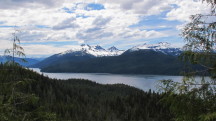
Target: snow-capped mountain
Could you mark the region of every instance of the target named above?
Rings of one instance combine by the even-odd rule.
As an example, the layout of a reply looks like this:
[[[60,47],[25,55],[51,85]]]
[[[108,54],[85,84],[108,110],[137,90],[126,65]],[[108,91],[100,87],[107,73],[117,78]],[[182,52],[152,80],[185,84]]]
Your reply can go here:
[[[167,43],[160,43],[156,44],[151,45],[147,44],[137,46],[130,49],[118,56],[98,57],[97,56],[104,56],[109,54],[107,53],[114,53],[119,51],[116,47],[112,47],[106,50],[99,46],[94,46],[84,45],[78,50],[71,50],[64,53],[69,53],[61,56],[57,54],[50,57],[41,62],[38,67],[44,72],[62,72],[85,73],[103,73],[136,74],[158,74],[173,75],[178,74],[182,69],[182,64],[176,55],[180,49],[171,47],[171,45]]]
[[[90,59],[92,61],[94,60],[99,61],[95,63],[99,63],[101,61],[100,58],[97,60],[97,57],[110,56],[115,56],[114,58],[120,58],[124,57],[137,56],[135,53],[135,56],[133,52],[140,51],[142,51],[137,53],[142,53],[138,56],[145,57],[147,53],[147,55],[151,56],[152,52],[148,50],[152,50],[158,52],[158,55],[162,55],[166,54],[167,55],[176,56],[183,52],[180,50],[182,49],[171,46],[171,44],[162,42],[161,42],[157,44],[144,44],[133,47],[132,48],[127,50],[127,51],[120,50],[115,47],[114,46],[107,49],[105,49],[98,45],[96,46],[92,46],[85,44],[83,44],[79,46],[75,46],[69,50],[66,51],[58,54],[55,54],[34,65],[31,66],[33,67],[42,68],[54,65],[54,66],[58,64],[61,65],[69,65],[73,63],[78,63],[84,62],[88,63]],[[108,57],[104,60],[105,62],[107,58],[110,58]],[[120,56],[123,54],[124,54],[124,56]],[[63,69],[63,67],[67,68],[64,66],[62,66]],[[115,60],[117,61],[119,59]],[[91,66],[93,65],[88,65]]]
[[[156,44],[145,44],[147,43],[133,47],[132,48],[128,50],[130,52],[142,50],[153,50],[159,52],[161,52],[165,54],[174,55],[178,55],[182,52],[181,48],[178,48],[173,46],[169,43],[165,42],[160,42]]]
[[[113,47],[108,48],[108,51],[113,52],[119,51],[120,50],[115,47],[115,46],[111,46]]]
[[[83,44],[80,46],[75,47],[70,50],[68,50],[59,54],[60,56],[62,55],[74,53],[80,52],[78,53],[84,55],[88,54],[92,55],[96,57],[109,56],[116,56],[120,55],[125,51],[119,50],[115,47],[112,47],[108,49],[107,50],[98,45],[96,46],[91,46],[87,44]]]
[[[92,46],[85,44],[83,44],[79,46],[75,46],[71,49],[61,53],[57,54],[55,54],[34,65],[33,65],[30,67],[42,68],[47,66],[59,64],[64,63],[71,63],[84,61],[88,61],[89,59],[106,56],[116,56],[120,55],[125,51],[119,50],[115,47],[110,47],[112,48],[108,49],[107,50],[98,45],[96,46]]]

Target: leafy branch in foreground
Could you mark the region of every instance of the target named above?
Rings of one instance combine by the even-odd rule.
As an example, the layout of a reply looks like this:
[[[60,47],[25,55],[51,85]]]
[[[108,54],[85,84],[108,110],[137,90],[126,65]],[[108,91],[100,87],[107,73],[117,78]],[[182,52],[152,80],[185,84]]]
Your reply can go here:
[[[211,7],[211,11],[207,14],[200,14],[192,15],[191,18],[191,22],[187,24],[184,28],[182,32],[182,35],[187,43],[183,48],[187,51],[183,54],[182,59],[185,61],[187,61],[193,64],[198,64],[202,66],[206,72],[210,74],[212,78],[216,78],[216,30],[216,1],[214,0],[203,0],[203,2],[208,2]]]
[[[216,76],[216,0],[202,0],[204,4],[206,2],[212,7],[208,14],[199,14],[191,16],[191,21],[184,28],[182,32],[182,36],[183,36],[187,44],[184,46],[185,52],[181,55],[181,59],[187,64],[197,64],[202,66],[202,70],[198,70],[188,69],[189,71],[184,73],[185,75],[181,82],[177,82],[170,80],[161,80],[161,87],[165,92],[164,99],[163,97],[162,101],[169,105],[171,111],[175,116],[174,120],[179,121],[215,121],[216,119],[216,80],[215,82]],[[197,77],[196,74],[202,74],[202,77]],[[203,3],[203,7],[207,7],[204,5]]]
[[[5,50],[5,54],[7,57],[10,63],[12,60],[12,64],[14,65],[15,63],[15,58],[16,56],[21,57],[25,57],[25,55],[23,47],[18,44],[20,44],[20,40],[18,36],[18,33],[21,31],[14,28],[14,32],[12,33],[13,41],[13,47],[9,49],[7,49]],[[26,62],[26,60],[22,58],[21,59],[22,62]],[[12,58],[12,59],[11,61],[11,56]]]

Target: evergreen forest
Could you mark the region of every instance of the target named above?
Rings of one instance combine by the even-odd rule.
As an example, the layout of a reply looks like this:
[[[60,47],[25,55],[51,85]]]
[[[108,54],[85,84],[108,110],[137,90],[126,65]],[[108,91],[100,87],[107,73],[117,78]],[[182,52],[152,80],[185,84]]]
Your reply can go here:
[[[172,119],[172,116],[167,106],[160,102],[164,95],[150,91],[144,92],[138,89],[121,84],[111,85],[102,85],[86,80],[74,79],[64,80],[52,79],[17,65],[5,64],[0,64],[0,120],[3,121],[168,121]]]

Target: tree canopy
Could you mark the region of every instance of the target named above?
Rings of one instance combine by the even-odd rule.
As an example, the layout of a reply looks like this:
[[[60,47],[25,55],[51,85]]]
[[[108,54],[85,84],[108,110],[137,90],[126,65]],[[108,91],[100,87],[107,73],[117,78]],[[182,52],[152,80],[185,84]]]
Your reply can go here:
[[[179,121],[216,121],[216,85],[215,81],[216,77],[216,0],[202,0],[203,2],[207,2],[211,9],[207,14],[197,14],[191,16],[191,21],[186,25],[182,31],[182,35],[187,44],[184,47],[185,51],[181,57],[186,63],[198,64],[204,67],[203,71],[192,70],[185,72],[185,76],[181,82],[175,82],[171,80],[163,80],[162,82],[166,95],[162,101],[168,104],[172,113],[173,113],[175,117],[174,120]],[[197,72],[204,75],[198,79],[195,75]]]

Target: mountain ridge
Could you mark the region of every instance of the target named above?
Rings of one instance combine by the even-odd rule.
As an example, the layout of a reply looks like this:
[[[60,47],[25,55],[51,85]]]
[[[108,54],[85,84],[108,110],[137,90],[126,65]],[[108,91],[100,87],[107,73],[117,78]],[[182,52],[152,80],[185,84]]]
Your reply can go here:
[[[85,54],[89,54],[95,56],[95,57],[110,56],[116,56],[120,55],[125,51],[119,50],[115,47],[116,48],[112,48],[114,50],[109,49],[111,48],[108,49],[107,50],[98,45],[94,46],[91,46],[87,44],[83,44],[80,46],[75,47],[72,49],[68,50],[58,54],[60,55],[64,55],[69,53],[80,52],[78,51],[85,53]]]
[[[96,46],[92,46],[84,44],[79,47],[78,49],[76,48],[51,56],[43,61],[32,67],[39,67],[42,71],[47,72],[66,72],[89,73],[114,73],[137,74],[163,74],[178,75],[182,67],[182,63],[178,60],[177,56],[181,54],[182,52],[180,48],[176,48],[172,47],[170,43],[161,43],[163,42],[155,44],[144,44],[133,47],[125,51],[120,54],[116,54],[110,55],[104,52],[109,51],[113,53],[118,53],[120,50],[113,46],[107,49],[105,49],[98,45]]]
[[[83,73],[105,73],[126,74],[144,74],[171,75],[179,75],[181,70],[183,69],[183,63],[180,62],[176,56],[168,55],[161,52],[157,52],[152,50],[138,50],[140,51],[136,51],[128,53],[123,53],[122,55],[118,56],[103,57],[91,58],[87,60],[83,61],[79,61],[73,62],[70,61],[60,62],[41,68],[42,73],[43,72],[48,72],[57,73],[62,72]]]
[[[160,42],[156,44],[146,44],[146,43],[139,45],[133,47],[127,50],[127,51],[132,52],[132,51],[147,50],[153,50],[159,52],[161,52],[165,54],[177,56],[181,54],[183,50],[180,48],[174,46],[169,43],[165,42]]]
[[[40,58],[39,59],[35,58],[22,58],[28,62],[24,62],[20,60],[22,59],[18,57],[15,57],[14,59],[16,63],[20,64],[21,65],[27,67],[38,63],[43,60]],[[12,61],[12,57],[8,56],[0,56],[0,63],[4,63],[8,61]]]

